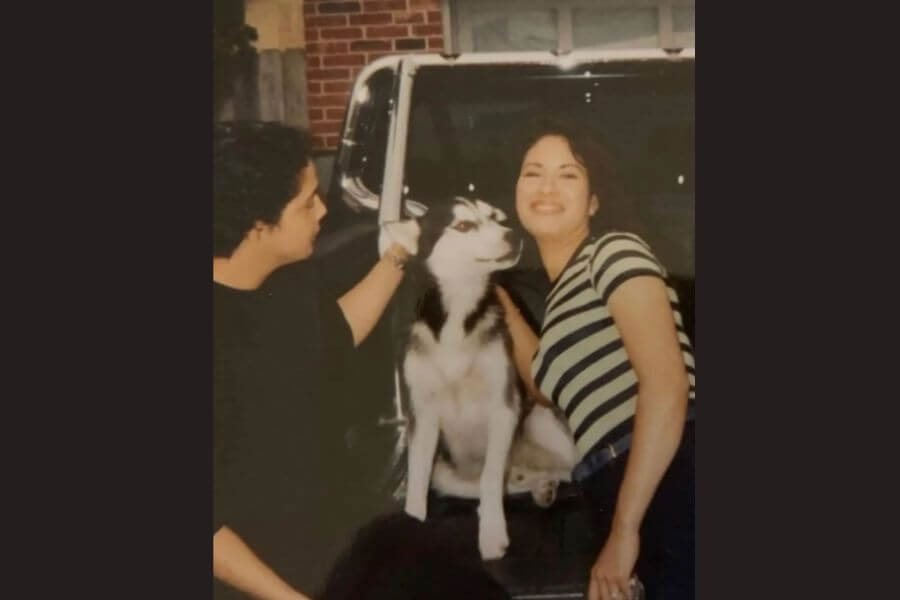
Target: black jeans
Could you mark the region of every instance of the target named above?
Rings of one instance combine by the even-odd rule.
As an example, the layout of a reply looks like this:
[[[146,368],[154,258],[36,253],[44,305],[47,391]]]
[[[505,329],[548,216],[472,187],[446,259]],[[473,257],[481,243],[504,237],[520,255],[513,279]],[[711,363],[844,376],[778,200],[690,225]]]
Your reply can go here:
[[[635,572],[645,586],[647,600],[686,600],[694,598],[694,423],[690,420],[685,426],[682,441],[647,510],[640,531],[641,544]],[[605,541],[609,533],[618,493],[628,456],[627,451],[581,482],[580,486],[589,503],[594,526],[599,539]]]

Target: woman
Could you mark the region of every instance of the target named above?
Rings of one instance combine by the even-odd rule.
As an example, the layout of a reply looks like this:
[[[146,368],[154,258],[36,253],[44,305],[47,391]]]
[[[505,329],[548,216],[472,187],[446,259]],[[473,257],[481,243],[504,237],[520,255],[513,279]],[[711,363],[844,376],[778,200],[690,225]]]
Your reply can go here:
[[[327,294],[311,256],[326,208],[320,196],[318,180],[311,156],[311,138],[305,133],[273,123],[217,124],[214,132],[213,291],[214,321],[214,485],[213,568],[216,598],[235,596],[235,589],[255,598],[303,600],[301,589],[309,590],[329,567],[338,531],[354,501],[328,486],[342,470],[335,465],[343,436],[326,425],[336,411],[325,391],[328,378],[373,329],[403,277],[406,250],[397,243],[386,251],[361,281],[337,299]]]
[[[516,186],[516,211],[523,227],[535,240],[543,267],[551,281],[540,337],[534,334],[504,290],[498,289],[512,334],[517,368],[536,399],[557,405],[566,413],[581,459],[573,475],[590,503],[598,532],[606,540],[590,574],[588,599],[621,600],[630,596],[629,580],[635,572],[645,585],[649,598],[693,598],[693,425],[688,416],[694,395],[692,350],[682,325],[675,292],[665,284],[666,273],[644,241],[634,234],[619,232],[592,235],[591,223],[615,189],[613,170],[602,149],[576,129],[564,124],[544,124],[527,143]]]

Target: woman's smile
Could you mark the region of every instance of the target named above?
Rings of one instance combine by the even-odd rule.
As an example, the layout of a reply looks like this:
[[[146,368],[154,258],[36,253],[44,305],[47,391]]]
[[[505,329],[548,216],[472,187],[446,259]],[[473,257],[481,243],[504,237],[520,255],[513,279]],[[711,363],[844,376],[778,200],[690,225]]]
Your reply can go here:
[[[541,200],[530,202],[530,209],[535,213],[539,215],[554,215],[562,213],[564,210],[564,206],[559,201]]]

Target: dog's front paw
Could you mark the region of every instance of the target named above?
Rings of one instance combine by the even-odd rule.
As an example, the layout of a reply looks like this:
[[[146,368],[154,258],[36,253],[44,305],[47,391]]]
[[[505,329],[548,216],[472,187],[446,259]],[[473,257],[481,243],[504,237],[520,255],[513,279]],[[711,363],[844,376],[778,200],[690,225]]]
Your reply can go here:
[[[532,496],[536,504],[543,508],[547,508],[552,505],[555,500],[559,481],[552,479],[540,479],[532,490]]]
[[[501,521],[482,521],[479,530],[479,549],[483,560],[491,560],[498,559],[503,557],[509,544],[505,523]]]

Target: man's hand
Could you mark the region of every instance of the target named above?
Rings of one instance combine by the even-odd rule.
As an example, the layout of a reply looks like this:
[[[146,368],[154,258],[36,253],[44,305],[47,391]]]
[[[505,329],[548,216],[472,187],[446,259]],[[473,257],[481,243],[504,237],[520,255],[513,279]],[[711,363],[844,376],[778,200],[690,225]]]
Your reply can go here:
[[[639,535],[636,529],[614,527],[596,561],[591,570],[588,593],[588,600],[631,600],[629,582],[639,553]]]
[[[378,242],[378,249],[379,257],[383,256],[387,250],[396,244],[402,247],[408,255],[416,255],[418,250],[418,240],[421,230],[417,221],[413,219],[383,223],[380,227]]]
[[[255,598],[266,600],[310,600],[308,597],[293,588],[283,580],[253,552],[239,536],[227,526],[221,526],[213,537],[213,573],[214,577]]]

